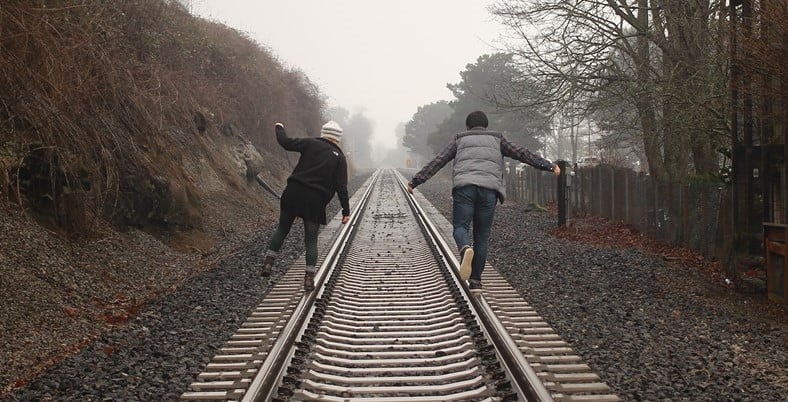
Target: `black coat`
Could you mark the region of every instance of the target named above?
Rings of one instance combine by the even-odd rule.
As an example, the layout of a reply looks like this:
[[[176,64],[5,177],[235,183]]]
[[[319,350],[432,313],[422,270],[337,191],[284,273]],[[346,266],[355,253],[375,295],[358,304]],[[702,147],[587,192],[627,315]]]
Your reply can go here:
[[[283,127],[275,126],[277,142],[286,150],[301,153],[298,163],[288,179],[288,183],[295,182],[303,186],[318,191],[323,197],[323,204],[327,205],[336,193],[339,199],[343,216],[349,216],[349,200],[347,186],[348,179],[347,174],[347,163],[344,153],[336,144],[325,138],[290,138]]]

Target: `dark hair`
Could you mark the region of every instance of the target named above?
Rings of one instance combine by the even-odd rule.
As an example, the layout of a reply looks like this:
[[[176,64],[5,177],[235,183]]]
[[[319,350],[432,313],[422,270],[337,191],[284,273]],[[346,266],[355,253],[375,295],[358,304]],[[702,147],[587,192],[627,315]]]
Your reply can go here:
[[[488,121],[487,117],[484,112],[480,111],[474,111],[467,116],[465,124],[468,130],[475,127],[481,127],[488,128]]]

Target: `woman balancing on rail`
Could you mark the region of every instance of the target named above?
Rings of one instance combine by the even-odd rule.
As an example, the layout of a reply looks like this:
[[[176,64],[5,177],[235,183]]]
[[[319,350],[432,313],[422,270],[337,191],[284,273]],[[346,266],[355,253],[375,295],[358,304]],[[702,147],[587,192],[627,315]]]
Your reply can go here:
[[[276,123],[275,130],[278,143],[286,150],[300,153],[298,163],[288,179],[280,201],[280,213],[278,226],[270,239],[263,265],[262,276],[270,276],[275,260],[297,216],[303,219],[304,224],[306,257],[306,265],[304,283],[304,291],[314,290],[314,281],[318,251],[317,245],[319,225],[326,225],[326,207],[336,192],[342,208],[342,224],[348,223],[349,217],[349,203],[347,185],[347,164],[344,153],[339,147],[343,131],[335,121],[329,121],[322,126],[320,138],[288,138],[283,123]]]

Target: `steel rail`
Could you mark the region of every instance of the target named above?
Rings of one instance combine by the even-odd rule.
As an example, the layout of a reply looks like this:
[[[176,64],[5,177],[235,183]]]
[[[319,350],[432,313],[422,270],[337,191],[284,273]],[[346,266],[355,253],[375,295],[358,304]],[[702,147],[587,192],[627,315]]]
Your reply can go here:
[[[452,224],[417,191],[410,200],[401,177],[384,171],[371,175],[364,187],[353,196],[353,221],[348,225],[341,225],[337,216],[320,236],[320,242],[327,251],[323,254],[315,292],[302,292],[303,262],[292,265],[277,283],[192,384],[180,400],[321,400],[330,401],[469,400],[502,401],[551,399],[532,395],[535,382],[527,382],[530,367],[554,401],[569,402],[590,401],[611,402],[620,400],[525,301],[492,266],[484,271],[485,290],[482,296],[471,294],[457,273],[457,260],[452,239]]]
[[[440,234],[439,230],[413,196],[407,192],[407,182],[400,173],[396,172],[399,185],[407,195],[408,202],[427,233],[428,237],[439,250],[447,266],[451,268],[455,282],[459,285],[472,308],[471,309],[482,325],[481,326],[494,348],[518,394],[522,396],[528,401],[552,402],[553,398],[536,373],[522,354],[504,326],[498,318],[490,305],[485,301],[483,296],[475,297],[459,277],[459,263],[456,258],[454,252],[455,247],[451,247]]]
[[[296,340],[304,330],[313,310],[313,305],[319,294],[322,294],[324,282],[331,274],[335,268],[339,258],[351,238],[363,210],[366,206],[375,183],[380,175],[380,169],[374,173],[368,187],[351,212],[351,217],[349,222],[341,228],[336,240],[332,245],[318,271],[315,277],[315,289],[310,292],[306,292],[296,307],[290,319],[271,348],[271,351],[248,388],[242,399],[243,402],[262,401],[270,400],[276,391],[276,386],[287,366],[287,362],[292,355]]]

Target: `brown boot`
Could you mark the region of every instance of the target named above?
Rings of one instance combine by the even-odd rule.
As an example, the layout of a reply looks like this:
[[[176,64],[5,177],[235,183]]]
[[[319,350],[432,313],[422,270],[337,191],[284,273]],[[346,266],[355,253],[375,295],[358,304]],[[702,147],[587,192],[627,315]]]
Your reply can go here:
[[[304,282],[304,291],[306,292],[310,292],[315,289],[314,280],[315,276],[315,272],[307,271],[305,271]]]
[[[267,255],[264,260],[263,266],[261,274],[266,277],[271,275],[273,266],[275,261],[275,257],[270,255]]]

